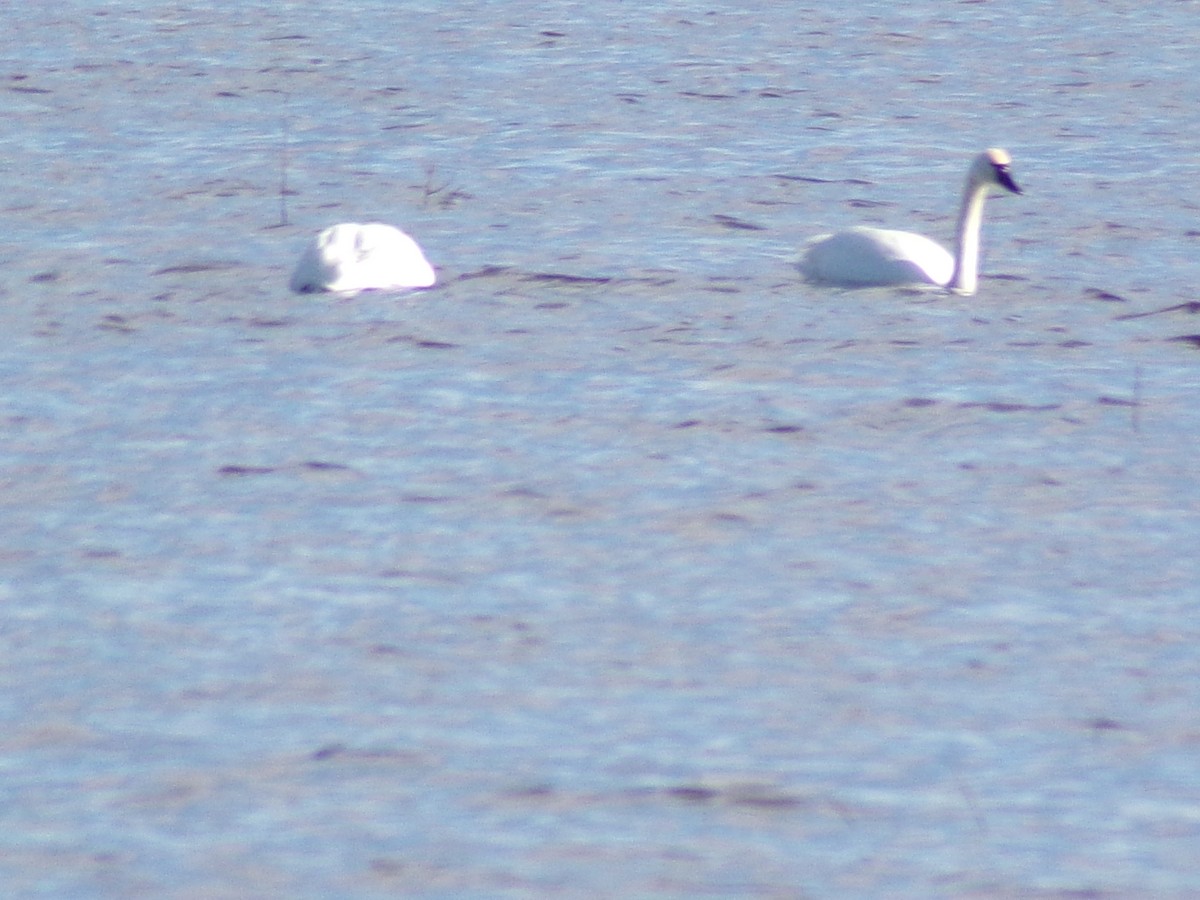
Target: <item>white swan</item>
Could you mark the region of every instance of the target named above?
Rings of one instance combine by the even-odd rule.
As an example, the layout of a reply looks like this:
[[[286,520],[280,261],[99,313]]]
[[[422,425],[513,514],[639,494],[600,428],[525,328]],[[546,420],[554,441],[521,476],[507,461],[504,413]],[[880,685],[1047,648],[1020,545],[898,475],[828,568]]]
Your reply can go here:
[[[802,271],[810,281],[850,286],[931,284],[944,287],[960,294],[974,294],[977,287],[980,232],[984,203],[993,186],[1015,194],[1023,193],[1009,173],[1010,155],[1002,149],[989,149],[975,158],[968,173],[958,218],[955,256],[931,239],[915,233],[858,226],[832,235],[822,235],[810,241],[800,264]]]
[[[330,291],[348,293],[374,289],[392,290],[431,287],[436,281],[435,272],[416,241],[394,226],[378,223],[362,224],[342,222],[320,232],[304,251],[291,277],[290,288],[298,292]]]

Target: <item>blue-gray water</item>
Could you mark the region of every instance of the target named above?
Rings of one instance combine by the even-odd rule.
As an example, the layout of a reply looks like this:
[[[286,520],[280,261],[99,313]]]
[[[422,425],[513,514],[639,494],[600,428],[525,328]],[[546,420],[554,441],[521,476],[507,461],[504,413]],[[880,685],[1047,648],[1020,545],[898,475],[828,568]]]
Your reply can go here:
[[[1190,896],[1200,888],[1200,698],[1196,344],[1200,182],[1195,3],[864,3],[836,5],[701,3],[62,3],[6,9],[2,80],[0,455],[0,884],[11,897],[1063,897]],[[792,258],[806,236],[857,221],[914,228],[946,240],[967,161],[986,145],[1009,148],[1026,194],[989,204],[982,289],[972,298],[814,288],[799,281]],[[288,294],[287,274],[306,238],[330,222],[373,218],[410,229],[439,268],[442,284],[428,293],[343,300]]]

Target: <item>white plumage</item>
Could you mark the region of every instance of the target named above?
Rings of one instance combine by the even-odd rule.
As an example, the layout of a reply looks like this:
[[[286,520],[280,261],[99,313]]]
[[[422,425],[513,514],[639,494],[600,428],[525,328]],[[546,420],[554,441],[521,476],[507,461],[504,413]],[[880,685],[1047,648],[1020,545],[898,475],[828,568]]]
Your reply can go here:
[[[973,294],[977,286],[980,230],[985,199],[993,187],[1018,194],[1022,192],[1008,171],[1012,160],[1005,150],[990,149],[975,158],[969,171],[961,202],[956,235],[956,254],[952,254],[931,239],[915,233],[867,227],[856,227],[836,234],[817,237],[809,242],[800,264],[801,271],[812,281],[854,287],[880,285],[936,285],[964,294]]]
[[[436,281],[436,274],[416,241],[394,226],[378,223],[363,224],[343,223],[326,228],[305,249],[291,277],[290,288],[298,292],[329,291],[343,293],[354,293],[366,290],[396,290],[431,287]]]

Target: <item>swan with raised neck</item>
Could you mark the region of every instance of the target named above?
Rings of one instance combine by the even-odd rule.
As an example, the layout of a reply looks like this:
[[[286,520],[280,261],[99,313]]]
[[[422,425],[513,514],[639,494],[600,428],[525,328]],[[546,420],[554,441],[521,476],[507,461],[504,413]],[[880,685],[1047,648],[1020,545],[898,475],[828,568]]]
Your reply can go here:
[[[976,156],[968,172],[958,216],[954,254],[923,235],[910,232],[858,226],[832,235],[819,236],[808,243],[800,264],[801,270],[810,281],[853,287],[884,285],[936,285],[961,294],[973,294],[977,290],[981,224],[986,197],[995,190],[1018,194],[1023,193],[1010,173],[1011,157],[1004,149],[992,148]]]

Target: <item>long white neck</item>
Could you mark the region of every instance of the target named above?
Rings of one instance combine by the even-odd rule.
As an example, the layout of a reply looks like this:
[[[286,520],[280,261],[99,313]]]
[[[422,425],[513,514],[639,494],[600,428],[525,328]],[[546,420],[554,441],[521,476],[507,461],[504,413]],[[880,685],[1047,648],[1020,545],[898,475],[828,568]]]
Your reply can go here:
[[[970,295],[975,293],[977,288],[980,241],[980,233],[984,206],[988,191],[988,185],[969,180],[963,195],[957,226],[955,268],[947,288],[961,294]]]

